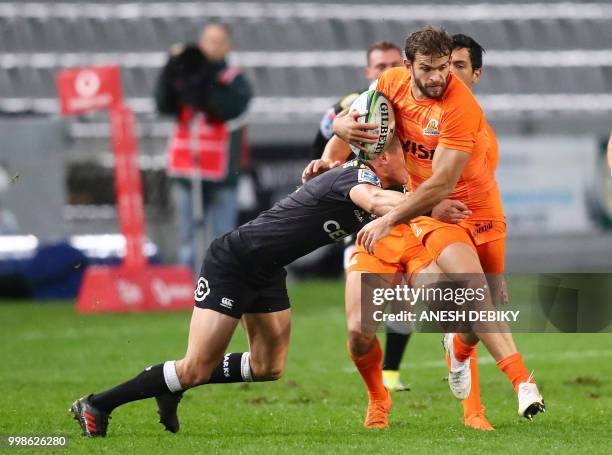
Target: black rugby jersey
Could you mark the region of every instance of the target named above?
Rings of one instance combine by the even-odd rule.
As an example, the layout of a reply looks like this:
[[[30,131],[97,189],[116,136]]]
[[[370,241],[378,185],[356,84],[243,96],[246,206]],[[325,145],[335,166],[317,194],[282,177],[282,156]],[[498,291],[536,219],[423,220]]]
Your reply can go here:
[[[375,217],[353,203],[349,197],[350,189],[359,184],[368,184],[381,186],[379,179],[364,161],[352,160],[341,166],[328,171],[312,179],[253,220],[239,227],[231,236],[234,249],[239,256],[254,264],[265,266],[284,266],[324,245],[340,241],[345,237],[356,232]]]

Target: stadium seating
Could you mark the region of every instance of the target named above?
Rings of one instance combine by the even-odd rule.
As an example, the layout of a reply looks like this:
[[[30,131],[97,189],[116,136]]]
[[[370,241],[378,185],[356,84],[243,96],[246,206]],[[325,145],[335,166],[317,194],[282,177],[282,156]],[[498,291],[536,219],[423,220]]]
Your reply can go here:
[[[301,167],[299,160],[313,138],[322,113],[343,94],[364,88],[365,49],[374,41],[385,39],[401,44],[410,31],[429,23],[442,25],[450,32],[471,34],[488,50],[484,58],[485,72],[475,91],[498,134],[609,134],[612,103],[612,3],[602,0],[598,3],[556,0],[505,0],[505,4],[491,0],[433,0],[409,5],[403,0],[386,0],[381,4],[367,0],[305,0],[294,2],[283,0],[224,2],[165,1],[137,2],[126,0],[93,1],[86,0],[0,1],[0,114],[55,114],[58,110],[55,80],[58,69],[84,65],[118,63],[122,68],[123,92],[139,116],[140,166],[143,171],[150,233],[165,258],[174,255],[173,228],[170,221],[164,154],[173,121],[156,116],[151,95],[158,73],[172,44],[196,40],[203,24],[216,19],[230,28],[235,50],[232,57],[252,82],[256,95],[249,110],[250,143],[293,160],[279,175],[286,173],[283,189],[293,186]],[[109,148],[109,124],[103,113],[77,117],[65,124],[69,142],[66,158],[73,176],[82,176],[110,189],[111,154]],[[96,205],[68,205],[63,218],[75,233],[116,232],[116,220],[98,200]],[[97,168],[107,177],[101,178],[94,172]]]
[[[504,5],[497,2],[439,6],[447,2],[439,0],[428,5],[405,6],[402,2],[391,0],[382,5],[360,0],[361,6],[347,8],[347,3],[303,2],[142,2],[138,3],[119,1],[96,3],[72,0],[68,2],[0,2],[0,29],[3,33],[0,42],[0,112],[47,112],[56,110],[54,77],[58,69],[68,66],[117,62],[122,64],[124,92],[138,112],[149,117],[153,110],[150,95],[167,50],[173,43],[195,40],[202,25],[208,20],[221,20],[231,29],[236,50],[234,58],[253,83],[257,97],[252,118],[274,118],[274,99],[282,101],[294,120],[306,125],[316,125],[319,103],[309,102],[312,97],[333,99],[341,94],[362,88],[365,82],[361,74],[365,48],[374,40],[388,39],[401,43],[407,32],[428,23],[441,24],[453,33],[461,32],[473,35],[488,49],[485,59],[486,74],[477,90],[488,113],[501,131],[512,130],[516,117],[525,115],[546,116],[555,102],[540,104],[494,103],[489,106],[487,96],[540,95],[572,95],[576,106],[588,105],[587,100],[593,99],[597,104],[592,111],[564,113],[556,124],[558,131],[573,123],[591,120],[603,124],[601,112],[612,112],[612,56],[612,26],[612,5],[605,3],[565,3],[549,0],[535,4],[521,0]],[[304,135],[292,139],[298,142],[309,140],[312,131],[303,127]]]

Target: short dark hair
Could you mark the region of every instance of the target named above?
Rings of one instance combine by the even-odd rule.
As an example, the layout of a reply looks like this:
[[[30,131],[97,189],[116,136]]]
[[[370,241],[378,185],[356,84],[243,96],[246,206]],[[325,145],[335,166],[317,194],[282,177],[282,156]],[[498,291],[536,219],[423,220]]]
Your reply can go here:
[[[366,56],[368,64],[369,64],[370,57],[373,51],[378,50],[384,51],[391,50],[397,50],[401,54],[401,50],[399,46],[392,42],[388,41],[379,41],[374,43],[368,48]]]
[[[414,59],[417,53],[434,57],[440,57],[451,54],[453,42],[451,36],[441,27],[436,27],[429,25],[410,34],[405,43],[405,53],[406,57],[410,62],[414,62]]]
[[[466,48],[469,50],[470,58],[473,70],[481,69],[483,64],[483,53],[486,52],[484,48],[470,36],[463,34],[456,34],[452,36],[453,41],[453,45],[452,50]]]

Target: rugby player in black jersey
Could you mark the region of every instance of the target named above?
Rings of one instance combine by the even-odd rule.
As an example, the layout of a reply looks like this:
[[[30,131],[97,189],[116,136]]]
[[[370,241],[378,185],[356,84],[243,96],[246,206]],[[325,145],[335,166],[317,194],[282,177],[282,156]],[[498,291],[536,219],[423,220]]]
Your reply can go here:
[[[214,241],[206,252],[195,294],[195,306],[191,320],[187,352],[181,360],[164,362],[147,368],[134,378],[108,390],[80,398],[73,403],[70,409],[86,436],[106,436],[110,413],[117,407],[132,401],[156,397],[161,422],[168,431],[175,432],[180,428],[176,412],[183,391],[201,384],[277,380],[282,374],[288,349],[291,315],[285,280],[285,265],[323,245],[333,243],[357,231],[371,219],[371,214],[382,215],[404,200],[403,191],[397,191],[409,180],[401,150],[393,148],[369,162],[354,160],[311,180],[253,220]],[[249,352],[223,354],[242,316],[248,337]]]
[[[134,378],[103,392],[82,397],[74,402],[70,409],[87,437],[106,436],[110,413],[117,407],[133,401],[155,397],[161,422],[168,431],[178,432],[179,424],[176,411],[184,390],[203,384],[277,380],[282,375],[289,343],[291,315],[285,280],[285,265],[325,244],[329,244],[357,231],[372,219],[372,215],[383,215],[404,200],[403,188],[408,176],[401,147],[390,147],[377,158],[368,162],[356,159],[312,179],[256,218],[214,241],[206,252],[195,294],[195,306],[191,320],[187,351],[182,359],[158,364],[147,368]],[[241,316],[248,336],[249,352],[224,354]]]

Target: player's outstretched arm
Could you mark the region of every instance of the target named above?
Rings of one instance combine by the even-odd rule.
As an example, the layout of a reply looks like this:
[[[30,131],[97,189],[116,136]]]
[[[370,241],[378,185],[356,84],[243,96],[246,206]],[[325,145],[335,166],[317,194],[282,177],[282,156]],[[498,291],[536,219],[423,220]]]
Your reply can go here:
[[[373,185],[367,184],[360,184],[355,186],[350,190],[349,195],[352,202],[364,210],[377,216],[383,216],[406,199],[406,195],[398,191],[389,190],[385,190]]]
[[[302,183],[328,170],[338,166],[346,161],[352,153],[351,149],[347,143],[333,135],[326,145],[321,158],[310,162],[304,170],[302,174]]]
[[[406,200],[410,193],[406,194],[397,191],[385,190],[375,186],[367,184],[362,184],[353,187],[349,193],[349,196],[354,203],[364,210],[377,216],[383,216],[397,206]],[[432,211],[431,216],[441,221],[449,223],[458,223],[468,218],[472,213],[465,204],[457,200],[445,199],[436,205]]]

